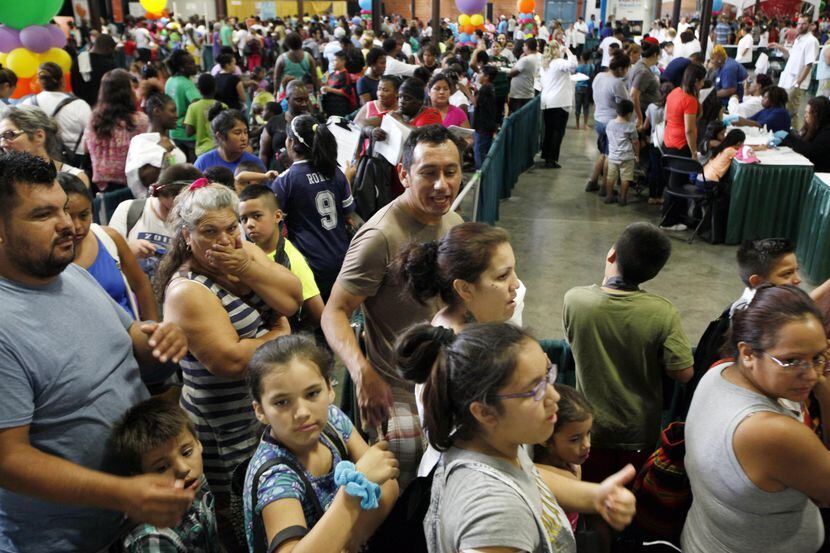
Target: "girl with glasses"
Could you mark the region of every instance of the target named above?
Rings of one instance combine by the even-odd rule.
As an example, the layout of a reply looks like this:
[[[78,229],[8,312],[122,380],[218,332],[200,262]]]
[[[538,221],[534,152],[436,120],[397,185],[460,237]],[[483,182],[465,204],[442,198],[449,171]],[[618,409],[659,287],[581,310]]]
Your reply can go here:
[[[830,389],[826,377],[828,344],[820,312],[806,293],[791,285],[776,286],[765,285],[758,288],[752,301],[733,315],[729,346],[735,359],[713,366],[702,378],[692,401],[685,428],[686,454],[685,463],[694,499],[683,530],[682,547],[684,553],[707,552],[816,551],[823,545],[823,521],[815,502],[830,502],[830,454],[820,438],[789,407],[801,404],[813,395],[824,412],[830,412]]]
[[[615,529],[625,527],[634,515],[634,496],[622,486],[635,475],[630,465],[599,485],[575,481],[535,467],[521,444],[544,443],[554,431],[559,395],[552,385],[557,373],[537,342],[521,329],[507,323],[469,324],[457,335],[449,329],[423,324],[411,328],[401,337],[396,350],[397,364],[408,378],[424,382],[424,420],[430,445],[443,453],[434,473],[430,507],[424,522],[429,553],[485,551],[538,553],[555,551],[576,552],[574,536],[563,510],[600,513]]]

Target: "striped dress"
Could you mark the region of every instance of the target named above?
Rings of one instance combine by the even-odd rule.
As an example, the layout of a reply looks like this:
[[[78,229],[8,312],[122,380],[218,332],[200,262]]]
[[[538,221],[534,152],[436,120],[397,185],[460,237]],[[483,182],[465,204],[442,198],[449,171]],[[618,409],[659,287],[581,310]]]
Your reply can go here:
[[[183,375],[183,387],[181,395],[181,405],[195,425],[199,439],[203,446],[204,471],[211,489],[218,503],[229,498],[231,474],[237,465],[251,456],[257,447],[263,427],[255,417],[245,379],[230,379],[213,375],[189,352],[180,363]],[[183,269],[178,276],[204,285],[219,299],[240,339],[259,337],[269,331],[264,320],[270,320],[273,311],[254,293],[242,298],[230,292],[209,278]]]

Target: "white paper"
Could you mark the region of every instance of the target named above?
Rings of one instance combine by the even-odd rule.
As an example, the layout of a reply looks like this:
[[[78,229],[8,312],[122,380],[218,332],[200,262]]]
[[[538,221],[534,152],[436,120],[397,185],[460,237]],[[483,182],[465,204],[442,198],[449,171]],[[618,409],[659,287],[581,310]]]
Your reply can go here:
[[[570,80],[574,82],[586,81],[590,79],[589,76],[586,75],[582,73],[575,73],[570,75]]]
[[[337,163],[344,173],[354,158],[355,158],[356,150],[360,142],[361,134],[359,128],[352,126],[348,129],[331,122],[327,125],[337,141]]]
[[[760,161],[761,165],[792,166],[811,166],[813,165],[807,158],[787,147],[780,147],[778,148],[754,152]]]
[[[398,165],[402,154],[403,144],[411,132],[410,128],[393,117],[389,116],[385,116],[382,120],[381,129],[385,131],[387,135],[386,139],[382,141],[376,141],[374,145],[374,153],[383,157],[393,165]]]
[[[825,185],[830,186],[830,173],[815,173],[815,177],[816,175]]]
[[[474,129],[461,127],[456,125],[453,125],[448,128],[448,130],[463,138],[469,138],[473,137],[475,132]]]

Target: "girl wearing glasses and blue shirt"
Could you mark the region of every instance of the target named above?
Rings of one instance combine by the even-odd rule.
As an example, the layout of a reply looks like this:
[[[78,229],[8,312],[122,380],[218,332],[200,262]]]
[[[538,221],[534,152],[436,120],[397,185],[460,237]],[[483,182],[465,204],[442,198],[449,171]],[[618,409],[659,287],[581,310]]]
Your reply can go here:
[[[443,454],[434,472],[430,506],[424,524],[429,553],[518,553],[576,552],[574,536],[563,510],[598,513],[612,526],[620,530],[633,519],[635,499],[623,486],[635,475],[631,465],[597,485],[576,481],[535,467],[522,445],[545,442],[553,432],[559,397],[553,386],[557,373],[536,340],[517,327],[507,323],[468,324],[457,334],[448,328],[423,324],[411,328],[401,337],[396,348],[397,364],[406,377],[424,384],[424,423],[430,444]]]
[[[824,413],[830,413],[830,385],[827,378],[827,340],[820,311],[806,293],[791,285],[761,285],[748,305],[735,311],[728,345],[734,358],[712,367],[700,381],[692,401],[685,428],[686,455],[685,463],[694,499],[686,520],[681,540],[684,553],[745,553],[760,551],[815,552],[822,546],[824,535],[822,519],[815,502],[830,503],[830,453],[824,442],[779,401],[803,402],[812,394]]]

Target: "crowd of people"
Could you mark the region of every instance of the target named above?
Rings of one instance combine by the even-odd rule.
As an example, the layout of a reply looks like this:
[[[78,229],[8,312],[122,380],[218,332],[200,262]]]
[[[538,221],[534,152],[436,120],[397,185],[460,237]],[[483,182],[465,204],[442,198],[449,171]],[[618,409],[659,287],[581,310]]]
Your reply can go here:
[[[671,301],[641,289],[670,262],[672,243],[665,231],[683,229],[688,206],[663,200],[664,184],[659,158],[666,153],[700,160],[704,182],[719,182],[745,139],[739,126],[764,126],[823,170],[830,139],[830,102],[822,92],[807,100],[812,65],[825,63],[814,34],[828,29],[805,18],[767,45],[787,56],[780,75],[748,71],[722,47],[777,28],[767,20],[745,20],[733,39],[718,22],[711,52],[702,53],[693,21],[672,28],[661,19],[638,41],[628,21],[541,25],[527,38],[512,15],[475,32],[475,46],[456,46],[453,23],[437,29],[394,16],[370,32],[358,18],[315,17],[272,21],[131,20],[96,31],[72,27],[71,94],[60,66],[46,62],[36,72],[41,91],[10,102],[17,76],[0,67],[0,304],[0,392],[0,551],[390,552],[409,542],[428,552],[614,551],[647,533],[630,483],[654,468],[668,381],[695,393],[683,412],[690,509],[657,513],[684,521],[672,540],[686,552],[818,551],[824,542],[823,504],[830,502],[828,436],[819,413],[830,410],[826,326],[830,283],[802,292],[793,243],[785,239],[748,240],[737,252],[737,270],[747,290],[707,330],[695,350]],[[645,222],[630,224],[609,248],[600,284],[573,288],[565,295],[562,319],[575,366],[575,388],[558,382],[559,368],[521,322],[525,290],[506,231],[462,218],[452,208],[467,169],[482,165],[505,116],[525,108],[538,94],[544,126],[540,165],[555,171],[573,107],[579,132],[593,125],[599,152],[588,189],[626,206],[631,189],[647,184],[650,204],[664,203],[664,230]],[[387,116],[408,130],[397,166],[372,152],[389,139]],[[351,161],[341,164],[339,132],[360,132]],[[352,399],[337,405],[335,373],[344,368],[341,395]],[[106,199],[118,195],[124,200],[110,211]]]

